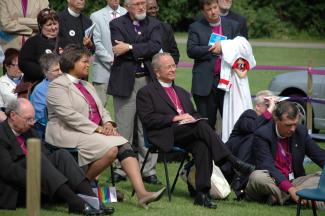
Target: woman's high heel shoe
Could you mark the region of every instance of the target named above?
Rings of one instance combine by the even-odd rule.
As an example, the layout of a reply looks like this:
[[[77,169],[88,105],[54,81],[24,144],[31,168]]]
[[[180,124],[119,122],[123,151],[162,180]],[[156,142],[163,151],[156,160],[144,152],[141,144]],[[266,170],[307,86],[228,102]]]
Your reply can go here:
[[[142,207],[147,210],[148,209],[148,205],[149,203],[157,201],[161,198],[164,193],[166,188],[165,187],[160,190],[150,195],[143,197],[138,200],[138,204]]]

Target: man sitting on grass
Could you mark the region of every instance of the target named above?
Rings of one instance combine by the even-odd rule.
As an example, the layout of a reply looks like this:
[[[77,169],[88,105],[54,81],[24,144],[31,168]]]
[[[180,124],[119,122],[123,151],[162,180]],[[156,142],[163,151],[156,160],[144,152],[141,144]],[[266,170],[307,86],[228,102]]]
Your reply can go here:
[[[273,114],[273,120],[258,129],[255,133],[254,142],[254,150],[256,162],[256,170],[250,175],[246,190],[246,196],[248,200],[263,201],[271,205],[278,204],[282,205],[288,201],[298,202],[298,197],[296,193],[298,190],[306,188],[317,188],[319,181],[321,172],[306,175],[303,165],[305,154],[318,165],[323,167],[325,163],[325,150],[321,149],[311,138],[303,125],[299,124],[300,117],[299,110],[294,102],[284,101],[277,104]],[[303,204],[308,203],[304,199]]]

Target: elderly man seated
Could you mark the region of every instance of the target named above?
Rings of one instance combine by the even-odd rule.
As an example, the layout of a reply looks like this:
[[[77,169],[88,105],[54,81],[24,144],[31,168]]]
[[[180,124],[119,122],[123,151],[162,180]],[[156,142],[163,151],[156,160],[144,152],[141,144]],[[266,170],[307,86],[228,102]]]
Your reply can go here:
[[[189,93],[174,84],[176,73],[176,66],[172,56],[168,53],[157,53],[152,60],[152,66],[156,74],[157,80],[144,87],[138,92],[136,101],[137,111],[144,126],[147,131],[149,141],[163,150],[168,151],[172,148],[173,144],[191,152],[195,160],[196,171],[196,186],[197,194],[195,198],[194,204],[210,208],[216,208],[216,204],[211,201],[208,195],[211,185],[210,179],[212,172],[213,161],[217,166],[229,161],[235,169],[243,173],[249,173],[253,171],[254,167],[241,161],[232,155],[222,142],[218,135],[212,129],[209,125],[207,120],[201,119],[192,104]]]
[[[239,118],[234,126],[226,145],[233,154],[240,159],[248,163],[254,164],[253,152],[252,149],[253,144],[254,132],[260,127],[264,125],[269,122],[272,118],[272,113],[275,107],[275,102],[277,101],[277,97],[273,95],[272,91],[266,90],[262,90],[257,93],[255,99],[255,110],[251,109],[246,110]],[[221,168],[228,181],[232,183],[232,187],[237,195],[237,199],[242,199],[244,196],[244,189],[248,180],[248,176],[235,174],[237,173],[233,171],[229,163],[228,163]]]
[[[36,120],[34,120],[35,112],[33,106],[27,99],[19,98],[20,99],[10,101],[6,109],[7,120],[0,124],[0,186],[1,190],[0,197],[0,209],[12,209],[25,204],[26,178],[26,155],[28,151],[26,144],[26,139],[38,137],[36,131],[31,128]],[[58,150],[50,155],[42,145],[41,162],[41,193],[51,197],[56,197],[66,202],[69,207],[69,213],[74,213],[88,215],[95,215],[112,214],[115,209],[102,207],[101,211],[93,208],[77,195],[77,193],[89,196],[96,196],[92,190],[83,172],[70,154],[64,150]]]
[[[273,114],[273,120],[258,129],[255,133],[254,140],[254,150],[257,170],[250,175],[246,190],[246,196],[248,200],[264,201],[271,205],[278,204],[283,204],[290,200],[297,202],[298,200],[296,193],[300,189],[317,187],[320,179],[320,172],[310,174],[306,175],[303,165],[305,154],[318,165],[323,167],[325,163],[325,150],[320,148],[310,137],[305,127],[299,123],[300,116],[299,111],[295,103],[287,101],[284,101],[277,104]]]

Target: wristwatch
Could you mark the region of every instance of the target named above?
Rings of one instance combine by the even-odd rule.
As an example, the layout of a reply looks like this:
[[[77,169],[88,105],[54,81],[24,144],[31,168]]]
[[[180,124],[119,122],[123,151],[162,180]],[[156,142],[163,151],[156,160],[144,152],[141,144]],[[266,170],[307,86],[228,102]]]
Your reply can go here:
[[[133,48],[133,47],[130,43],[128,46],[129,50],[132,50]]]

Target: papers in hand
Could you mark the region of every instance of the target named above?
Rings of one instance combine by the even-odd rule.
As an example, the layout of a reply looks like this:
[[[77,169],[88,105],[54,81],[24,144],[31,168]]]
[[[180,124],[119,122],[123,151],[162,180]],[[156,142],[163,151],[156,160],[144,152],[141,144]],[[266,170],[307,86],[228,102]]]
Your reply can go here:
[[[212,46],[216,43],[223,40],[227,40],[227,37],[219,34],[213,33],[212,33],[209,40],[208,46]]]
[[[190,120],[185,120],[179,121],[178,125],[190,124],[195,123],[201,120],[208,120],[208,118],[200,118],[192,120],[188,121]]]
[[[90,27],[85,30],[85,37],[90,37],[88,38],[92,37],[94,29],[96,24],[94,22]]]

